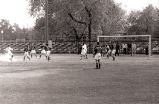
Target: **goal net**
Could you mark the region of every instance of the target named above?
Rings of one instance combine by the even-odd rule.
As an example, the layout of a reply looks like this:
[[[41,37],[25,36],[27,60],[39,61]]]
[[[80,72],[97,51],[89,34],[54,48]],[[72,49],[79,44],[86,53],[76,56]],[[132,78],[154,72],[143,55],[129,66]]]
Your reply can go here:
[[[113,45],[115,48],[118,44],[119,46],[119,52],[125,54],[132,54],[130,55],[137,54],[146,54],[150,56],[151,56],[151,35],[121,35],[117,36],[97,36],[97,42],[101,42],[100,43],[103,48],[107,45]]]

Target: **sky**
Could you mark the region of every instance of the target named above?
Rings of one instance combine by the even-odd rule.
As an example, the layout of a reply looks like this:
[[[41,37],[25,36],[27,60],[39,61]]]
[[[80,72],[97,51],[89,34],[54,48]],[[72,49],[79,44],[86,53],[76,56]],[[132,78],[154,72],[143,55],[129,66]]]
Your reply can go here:
[[[27,0],[0,0],[0,19],[4,19],[9,20],[10,24],[14,25],[12,24],[17,23],[21,28],[25,27],[25,28],[29,27],[29,28],[34,26],[35,22],[35,18],[32,18],[29,14],[29,4]]]
[[[35,24],[35,18],[31,17],[29,14],[29,7],[28,0],[0,0],[0,19],[5,19],[10,20],[8,21],[12,24],[17,23],[21,28],[25,27],[26,28],[28,27],[29,28],[34,26]],[[130,13],[131,10],[141,10],[150,4],[151,4],[155,7],[159,7],[159,0],[114,0],[121,5],[121,7],[127,11],[127,13]]]
[[[142,10],[150,4],[151,4],[155,7],[159,7],[159,0],[115,0],[116,2],[120,4],[123,9],[126,10],[127,14],[129,14],[132,10],[136,10],[134,11],[138,10]]]

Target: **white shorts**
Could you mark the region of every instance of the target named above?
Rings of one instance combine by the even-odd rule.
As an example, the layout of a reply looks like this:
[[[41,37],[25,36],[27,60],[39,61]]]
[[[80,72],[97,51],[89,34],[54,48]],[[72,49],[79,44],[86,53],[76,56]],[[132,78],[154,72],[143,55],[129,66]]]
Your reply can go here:
[[[24,56],[29,56],[29,52],[24,52]]]
[[[52,51],[46,51],[46,56],[49,56],[51,52]]]
[[[82,49],[81,55],[86,55],[87,51],[84,49]]]
[[[46,52],[47,51],[43,50],[42,49],[41,54],[46,54]]]
[[[95,58],[95,60],[100,60],[101,58],[101,53],[96,53]]]
[[[10,56],[14,55],[13,54],[10,50],[7,54]]]
[[[30,54],[31,53],[32,54],[36,54],[36,51],[35,50],[31,50]]]
[[[112,55],[115,55],[116,51],[117,50],[112,50]]]
[[[111,54],[111,50],[110,49],[107,53],[109,56]]]

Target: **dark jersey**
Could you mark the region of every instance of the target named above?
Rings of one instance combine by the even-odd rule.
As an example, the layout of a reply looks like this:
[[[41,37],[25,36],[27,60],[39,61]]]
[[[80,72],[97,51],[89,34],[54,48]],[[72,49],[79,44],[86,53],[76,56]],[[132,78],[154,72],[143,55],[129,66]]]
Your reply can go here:
[[[94,50],[94,54],[98,53],[102,53],[102,48],[100,46],[96,46]]]
[[[30,49],[26,48],[25,47],[24,52],[28,52],[29,50]]]
[[[116,44],[116,50],[119,50],[120,48],[119,44]]]

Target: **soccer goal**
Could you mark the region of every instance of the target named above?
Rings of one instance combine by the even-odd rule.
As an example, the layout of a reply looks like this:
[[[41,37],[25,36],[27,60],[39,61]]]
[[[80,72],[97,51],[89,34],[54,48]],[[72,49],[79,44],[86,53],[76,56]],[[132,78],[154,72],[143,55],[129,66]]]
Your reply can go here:
[[[97,36],[97,42],[108,42],[109,44],[110,40],[112,42],[113,40],[113,42],[128,43],[136,43],[134,42],[138,43],[136,42],[140,43],[138,42],[146,44],[145,46],[149,47],[147,49],[149,57],[151,56],[151,35],[118,35],[116,36]]]

